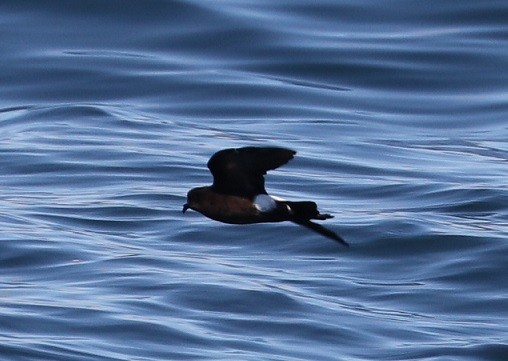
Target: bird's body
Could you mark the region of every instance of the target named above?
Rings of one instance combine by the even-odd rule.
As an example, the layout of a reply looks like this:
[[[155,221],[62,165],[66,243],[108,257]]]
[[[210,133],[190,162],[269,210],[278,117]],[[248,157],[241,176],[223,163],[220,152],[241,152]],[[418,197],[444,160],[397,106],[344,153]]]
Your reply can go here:
[[[227,197],[222,193],[217,192],[213,187],[199,187],[191,190],[188,195],[188,202],[189,208],[193,209],[201,213],[207,217],[220,222],[232,224],[241,224],[258,223],[257,220],[260,213],[251,200],[237,195],[228,195]]]
[[[214,220],[231,224],[243,224],[290,221],[308,228],[325,236],[348,246],[342,238],[332,231],[310,220],[323,220],[332,218],[332,215],[319,213],[316,203],[309,201],[292,202],[279,199],[268,195],[264,186],[264,176],[268,170],[274,169],[290,161],[296,152],[288,149],[275,147],[246,147],[221,150],[213,155],[208,162],[208,166],[214,178],[213,185],[195,188],[190,190],[187,195],[187,202],[184,206],[183,212],[190,208]]]

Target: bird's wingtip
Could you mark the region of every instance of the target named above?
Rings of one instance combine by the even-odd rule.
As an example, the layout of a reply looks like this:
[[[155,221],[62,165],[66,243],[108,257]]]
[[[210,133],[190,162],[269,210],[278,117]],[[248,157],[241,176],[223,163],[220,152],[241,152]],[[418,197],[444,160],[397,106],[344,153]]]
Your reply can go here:
[[[349,248],[350,246],[348,242],[344,240],[344,239],[334,232],[324,227],[319,224],[309,221],[311,220],[308,220],[304,221],[292,221],[316,232],[341,244],[344,246]]]

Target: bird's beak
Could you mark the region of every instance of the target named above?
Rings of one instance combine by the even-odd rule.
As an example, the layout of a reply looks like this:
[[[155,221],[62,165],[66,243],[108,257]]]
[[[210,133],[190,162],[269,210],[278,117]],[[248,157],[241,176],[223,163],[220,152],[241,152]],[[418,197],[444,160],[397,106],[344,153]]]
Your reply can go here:
[[[189,209],[189,206],[186,202],[183,206],[182,212],[184,213],[188,210],[186,209]]]

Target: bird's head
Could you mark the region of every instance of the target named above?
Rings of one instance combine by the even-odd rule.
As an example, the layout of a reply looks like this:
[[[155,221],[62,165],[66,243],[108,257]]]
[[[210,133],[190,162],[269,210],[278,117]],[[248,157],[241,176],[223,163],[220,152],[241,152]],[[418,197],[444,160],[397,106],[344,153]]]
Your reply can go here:
[[[203,200],[204,192],[208,187],[199,187],[197,188],[191,189],[187,194],[187,202],[183,205],[183,209],[182,212],[185,213],[189,208],[194,210],[199,211],[201,207],[199,206],[202,204]]]

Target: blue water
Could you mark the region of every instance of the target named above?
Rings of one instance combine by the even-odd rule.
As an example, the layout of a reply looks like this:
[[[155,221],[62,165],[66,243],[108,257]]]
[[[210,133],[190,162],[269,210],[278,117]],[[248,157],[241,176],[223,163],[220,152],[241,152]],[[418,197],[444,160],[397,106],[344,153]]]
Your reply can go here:
[[[262,1],[225,0],[139,1],[3,1],[0,7],[0,360],[508,360],[508,3],[504,1]],[[218,149],[248,145],[289,147],[299,152],[293,161],[266,176],[268,192],[292,200],[316,200],[321,210],[336,215],[325,224],[348,240],[350,249],[290,223],[233,226],[212,221],[195,212],[180,213],[188,189],[212,182],[205,162]]]

